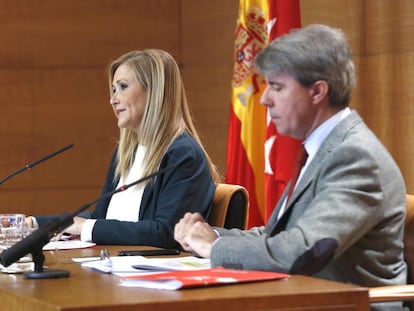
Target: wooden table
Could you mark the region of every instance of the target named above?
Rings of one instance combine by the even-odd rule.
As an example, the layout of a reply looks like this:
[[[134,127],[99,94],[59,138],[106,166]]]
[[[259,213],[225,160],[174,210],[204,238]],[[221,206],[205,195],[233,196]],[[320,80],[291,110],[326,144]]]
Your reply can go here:
[[[292,276],[288,279],[282,280],[251,283],[174,291],[124,287],[119,286],[119,281],[116,276],[81,268],[79,263],[66,263],[59,260],[49,252],[44,252],[46,257],[46,266],[55,269],[68,269],[72,275],[68,278],[31,280],[19,275],[0,274],[0,310],[5,311],[17,310],[22,311],[83,310],[113,310],[156,311],[160,310],[179,311],[195,310],[199,311],[222,310],[228,311],[261,310],[369,310],[368,289],[351,285],[302,276]],[[88,249],[59,251],[65,255],[72,257],[97,256],[102,247],[96,246]],[[112,255],[116,254],[119,249],[135,249],[139,247],[125,247],[113,246],[107,247]]]

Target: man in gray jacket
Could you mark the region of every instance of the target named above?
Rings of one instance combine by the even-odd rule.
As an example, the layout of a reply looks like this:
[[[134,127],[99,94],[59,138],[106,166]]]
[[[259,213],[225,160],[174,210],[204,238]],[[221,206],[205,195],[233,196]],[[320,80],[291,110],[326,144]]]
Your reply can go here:
[[[267,107],[271,118],[279,133],[301,140],[308,156],[295,185],[288,185],[266,226],[253,228],[245,231],[234,229],[211,228],[200,215],[187,213],[175,227],[175,238],[185,249],[211,259],[212,266],[223,266],[229,268],[277,271],[295,274],[303,274],[370,287],[406,283],[407,273],[403,255],[403,235],[406,204],[405,199],[406,191],[403,178],[398,167],[384,146],[365,124],[359,115],[348,107],[355,82],[354,66],[349,45],[341,30],[322,25],[311,25],[277,38],[255,57],[255,66],[267,83],[260,102]],[[294,189],[288,199],[289,187]],[[391,310],[389,304],[384,310]],[[398,307],[402,305],[397,302],[394,306]]]

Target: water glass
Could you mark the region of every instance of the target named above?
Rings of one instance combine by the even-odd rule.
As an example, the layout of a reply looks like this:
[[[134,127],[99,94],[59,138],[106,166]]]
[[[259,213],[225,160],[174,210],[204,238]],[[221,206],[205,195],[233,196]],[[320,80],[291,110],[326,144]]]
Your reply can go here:
[[[24,234],[25,222],[25,214],[0,214],[0,252],[12,246],[22,239]]]

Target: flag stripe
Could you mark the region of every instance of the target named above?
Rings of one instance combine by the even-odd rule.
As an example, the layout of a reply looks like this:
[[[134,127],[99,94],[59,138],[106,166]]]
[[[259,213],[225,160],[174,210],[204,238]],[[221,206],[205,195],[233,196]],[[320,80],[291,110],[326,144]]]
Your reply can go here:
[[[255,174],[252,167],[249,162],[243,145],[240,139],[240,134],[241,124],[231,108],[230,111],[230,120],[231,120],[229,128],[228,141],[233,143],[229,144],[227,156],[227,171],[226,182],[233,184],[241,184],[246,188],[249,193],[249,199],[250,205],[249,209],[248,222],[249,227],[263,224],[263,216],[260,210],[256,193]]]

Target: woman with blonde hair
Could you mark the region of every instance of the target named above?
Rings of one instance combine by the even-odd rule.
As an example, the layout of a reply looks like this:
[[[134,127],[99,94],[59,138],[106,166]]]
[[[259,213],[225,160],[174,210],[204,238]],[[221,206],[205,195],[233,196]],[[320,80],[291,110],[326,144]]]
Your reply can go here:
[[[164,51],[155,49],[128,52],[109,65],[110,103],[117,118],[120,131],[120,138],[109,168],[102,194],[106,193],[163,169],[168,168],[165,172],[149,180],[100,201],[92,212],[87,212],[74,219],[74,224],[65,230],[66,233],[80,236],[81,240],[90,241],[101,244],[148,245],[169,248],[177,246],[173,236],[174,225],[187,212],[199,212],[207,219],[209,214],[215,189],[215,184],[219,179],[216,169],[202,145],[192,121],[179,68],[171,55]],[[35,217],[35,223],[41,224],[49,220],[50,216]]]

